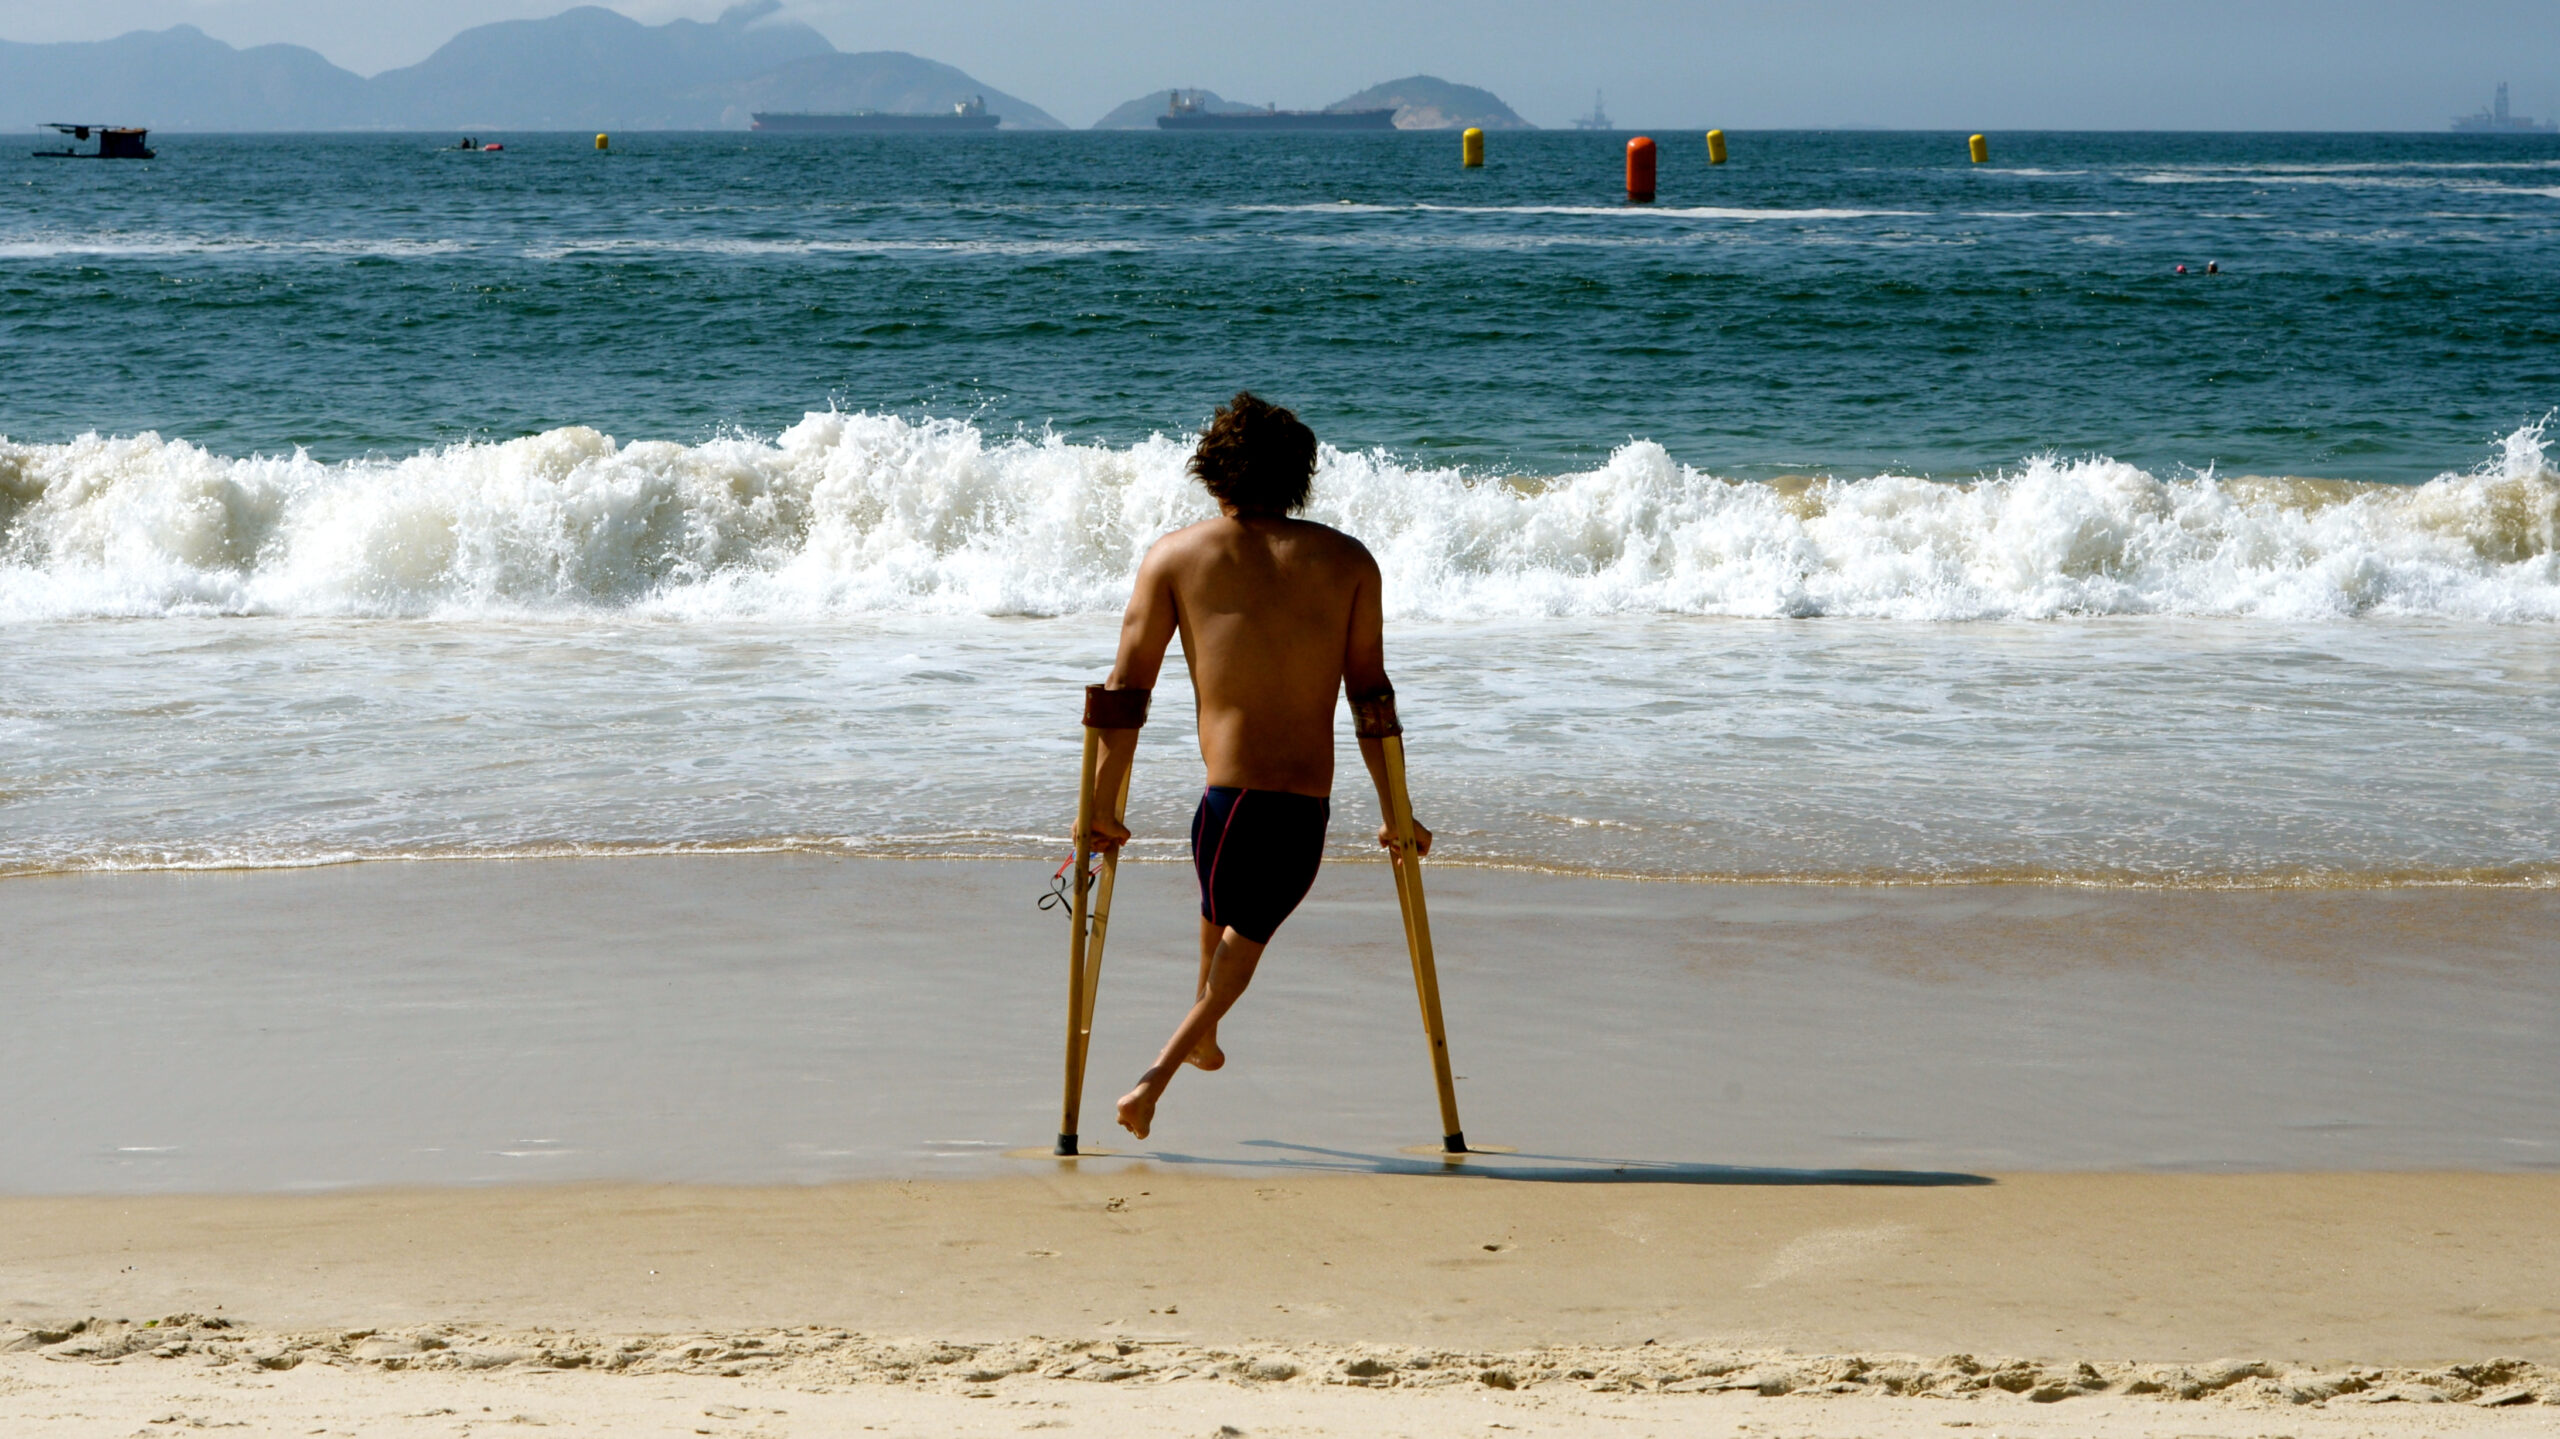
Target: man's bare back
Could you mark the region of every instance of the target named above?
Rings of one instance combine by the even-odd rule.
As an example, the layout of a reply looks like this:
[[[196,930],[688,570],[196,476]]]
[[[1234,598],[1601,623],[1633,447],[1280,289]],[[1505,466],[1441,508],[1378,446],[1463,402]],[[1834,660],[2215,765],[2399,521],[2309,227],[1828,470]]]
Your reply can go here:
[[[1221,504],[1221,515],[1161,538],[1142,561],[1124,622],[1109,689],[1153,690],[1168,646],[1178,633],[1197,700],[1200,744],[1209,784],[1193,826],[1194,859],[1202,890],[1201,963],[1195,1002],[1154,1066],[1119,1104],[1120,1122],[1143,1139],[1158,1101],[1181,1062],[1213,1070],[1224,1064],[1215,1026],[1245,989],[1272,934],[1313,883],[1329,815],[1338,697],[1387,691],[1379,569],[1363,545],[1338,530],[1287,516],[1305,502],[1315,456],[1313,436],[1288,412],[1240,394],[1205,435],[1192,467]],[[1105,730],[1095,793],[1118,795],[1133,760],[1138,730]],[[1099,848],[1115,848],[1129,837],[1118,817],[1100,815],[1089,838]],[[1360,747],[1386,813],[1384,755],[1377,740],[1363,740]],[[1416,848],[1427,854],[1430,835],[1416,824]]]
[[[1210,785],[1328,797],[1332,791],[1336,700],[1346,687],[1356,695],[1385,687],[1378,567],[1360,542],[1327,526],[1287,517],[1224,515],[1163,537],[1142,563],[1123,631],[1113,687],[1152,688],[1166,643],[1178,630],[1198,705],[1200,744]]]

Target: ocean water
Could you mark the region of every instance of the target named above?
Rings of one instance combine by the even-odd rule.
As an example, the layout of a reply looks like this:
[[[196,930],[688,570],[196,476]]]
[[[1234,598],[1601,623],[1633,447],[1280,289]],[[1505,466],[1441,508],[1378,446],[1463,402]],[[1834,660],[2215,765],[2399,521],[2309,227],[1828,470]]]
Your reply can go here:
[[[1472,174],[1447,136],[837,138],[507,136],[502,156],[437,150],[438,137],[170,137],[149,165],[8,164],[19,197],[0,220],[0,775],[0,872],[692,849],[1053,857],[1071,809],[1078,685],[1103,673],[1130,570],[1152,536],[1208,511],[1181,471],[1189,433],[1240,384],[1297,406],[1327,441],[1313,514],[1359,533],[1381,557],[1421,808],[1455,861],[1630,875],[2227,886],[2560,884],[2560,486],[2545,420],[2560,400],[2560,140],[2442,136],[1995,135],[1993,165],[1969,166],[1954,135],[1735,134],[1735,163],[1710,171],[1697,135],[1666,135],[1660,204],[1618,204],[1618,136],[1504,135]],[[1198,767],[1177,672],[1148,739],[1134,809],[1143,855],[1176,856]]]

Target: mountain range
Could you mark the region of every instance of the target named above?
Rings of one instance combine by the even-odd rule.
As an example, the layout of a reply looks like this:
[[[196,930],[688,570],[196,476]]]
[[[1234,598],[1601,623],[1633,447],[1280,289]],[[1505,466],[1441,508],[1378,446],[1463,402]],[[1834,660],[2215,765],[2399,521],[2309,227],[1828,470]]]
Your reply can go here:
[[[419,64],[363,78],[305,47],[276,44],[237,49],[189,25],[90,42],[0,45],[1,125],[12,127],[55,121],[133,123],[171,131],[378,129],[743,129],[755,110],[939,111],[979,95],[1007,129],[1062,129],[1060,122],[1038,107],[937,62],[898,52],[843,53],[814,28],[778,16],[781,0],[751,0],[708,22],[683,20],[652,26],[599,6],[580,6],[542,20],[497,22],[464,30]]]
[[[15,130],[46,122],[143,124],[165,129],[335,129],[370,123],[370,83],[304,47],[278,44],[236,49],[189,25],[156,32],[135,32],[107,41],[52,44],[0,43],[0,125]]]
[[[188,24],[93,42],[0,45],[0,128],[52,122],[138,124],[165,131],[724,129],[745,128],[756,111],[937,113],[981,95],[1006,129],[1063,129],[1048,112],[945,64],[900,52],[843,53],[815,28],[780,15],[783,0],[748,0],[708,22],[684,20],[649,26],[609,9],[586,4],[543,19],[496,22],[463,30],[422,62],[367,78],[336,66],[314,50],[280,43],[237,49]],[[1491,92],[1418,74],[1363,90],[1328,109],[1393,108],[1403,129],[1531,128]],[[1173,91],[1131,99],[1096,122],[1096,129],[1153,129]],[[1222,114],[1254,110],[1206,91],[1191,91],[1205,108]]]

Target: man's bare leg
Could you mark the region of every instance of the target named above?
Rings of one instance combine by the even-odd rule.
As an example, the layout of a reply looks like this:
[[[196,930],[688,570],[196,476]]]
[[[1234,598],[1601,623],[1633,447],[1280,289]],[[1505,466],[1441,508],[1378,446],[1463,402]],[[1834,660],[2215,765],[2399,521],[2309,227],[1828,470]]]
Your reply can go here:
[[[1265,947],[1230,930],[1226,930],[1211,959],[1206,987],[1174,1032],[1156,1062],[1142,1075],[1139,1085],[1117,1102],[1118,1121],[1139,1139],[1147,1138],[1157,1105],[1184,1058],[1192,1054],[1246,990]]]
[[[1200,960],[1198,981],[1195,993],[1195,1002],[1208,994],[1213,961],[1218,947],[1226,931],[1223,926],[1204,918],[1200,922]],[[1213,1018],[1207,1031],[1185,1058],[1185,1062],[1205,1071],[1218,1070],[1225,1062],[1225,1057],[1217,1042],[1216,1022]]]

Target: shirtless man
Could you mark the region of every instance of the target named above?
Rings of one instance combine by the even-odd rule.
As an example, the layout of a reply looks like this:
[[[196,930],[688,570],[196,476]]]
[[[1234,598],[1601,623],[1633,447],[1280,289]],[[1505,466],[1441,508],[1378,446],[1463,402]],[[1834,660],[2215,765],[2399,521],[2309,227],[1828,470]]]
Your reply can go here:
[[[1308,499],[1316,458],[1316,438],[1291,412],[1240,392],[1207,429],[1189,466],[1223,513],[1158,540],[1141,563],[1108,689],[1152,690],[1168,644],[1178,631],[1197,700],[1200,743],[1209,783],[1192,822],[1192,850],[1201,892],[1200,968],[1194,1003],[1137,1087],[1117,1101],[1118,1121],[1140,1139],[1148,1135],[1158,1102],[1183,1061],[1209,1071],[1223,1066],[1216,1025],[1243,993],[1276,929],[1309,891],[1321,860],[1334,772],[1334,715],[1339,694],[1365,697],[1390,689],[1384,663],[1379,569],[1360,542],[1329,527],[1289,517]],[[1137,729],[1105,730],[1095,794],[1118,795],[1134,753]],[[1107,816],[1095,819],[1090,839],[1096,849],[1116,848],[1130,837],[1126,826]],[[1360,751],[1388,812],[1382,742],[1364,738]],[[1431,835],[1415,823],[1415,848],[1427,855]]]

